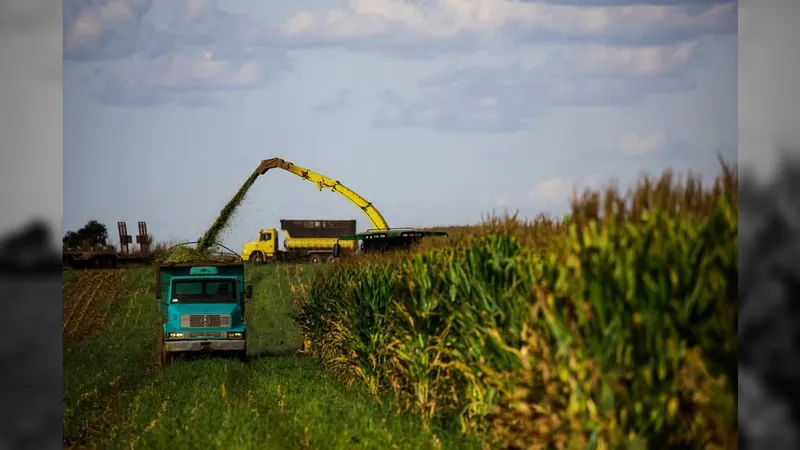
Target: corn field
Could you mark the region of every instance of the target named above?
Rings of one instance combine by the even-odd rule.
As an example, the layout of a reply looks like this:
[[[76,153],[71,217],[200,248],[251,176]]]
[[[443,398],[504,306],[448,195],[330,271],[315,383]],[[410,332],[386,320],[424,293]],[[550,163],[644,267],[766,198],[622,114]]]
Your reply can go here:
[[[452,227],[449,243],[425,242],[413,252],[357,259],[332,267],[295,292],[295,318],[310,345],[309,352],[322,360],[327,368],[350,382],[364,383],[377,398],[391,392],[404,409],[416,411],[428,423],[458,423],[464,435],[484,434],[503,448],[722,448],[737,447],[736,392],[738,269],[738,172],[723,162],[719,175],[709,187],[692,175],[680,181],[667,171],[658,179],[644,178],[625,194],[613,187],[597,192],[587,191],[573,199],[569,221],[542,217],[526,222],[513,217],[489,218],[481,227]]]

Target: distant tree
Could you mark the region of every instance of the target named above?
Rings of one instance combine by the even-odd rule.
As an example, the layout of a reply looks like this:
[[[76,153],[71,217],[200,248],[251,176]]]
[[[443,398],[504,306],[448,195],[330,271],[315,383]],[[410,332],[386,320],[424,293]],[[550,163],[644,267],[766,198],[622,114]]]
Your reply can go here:
[[[107,226],[95,220],[90,220],[80,229],[76,231],[67,231],[61,242],[68,248],[107,246],[108,235]]]
[[[76,248],[81,246],[80,235],[75,231],[67,231],[62,240],[63,246],[66,248]]]
[[[92,247],[101,246],[106,246],[108,238],[107,226],[95,220],[91,220],[78,231],[83,245]]]

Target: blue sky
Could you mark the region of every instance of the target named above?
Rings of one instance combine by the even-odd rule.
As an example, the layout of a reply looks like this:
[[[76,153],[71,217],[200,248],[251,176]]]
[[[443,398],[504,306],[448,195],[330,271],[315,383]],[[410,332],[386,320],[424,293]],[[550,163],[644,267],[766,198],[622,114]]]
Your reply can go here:
[[[565,213],[573,187],[601,186],[613,180],[628,186],[643,171],[658,173],[666,167],[713,176],[718,171],[717,152],[735,160],[737,152],[737,1],[687,0],[557,0],[545,1],[475,0],[229,1],[67,0],[64,7],[64,169],[63,230],[78,228],[91,218],[105,222],[116,242],[116,222],[145,220],[157,240],[194,240],[202,234],[234,192],[263,158],[280,157],[339,180],[374,203],[392,226],[422,226],[475,223],[489,212],[518,211],[521,216]],[[360,230],[370,227],[365,216],[345,199],[285,172],[270,171],[253,186],[224,242],[236,250],[262,227],[279,226],[279,219],[357,219]]]

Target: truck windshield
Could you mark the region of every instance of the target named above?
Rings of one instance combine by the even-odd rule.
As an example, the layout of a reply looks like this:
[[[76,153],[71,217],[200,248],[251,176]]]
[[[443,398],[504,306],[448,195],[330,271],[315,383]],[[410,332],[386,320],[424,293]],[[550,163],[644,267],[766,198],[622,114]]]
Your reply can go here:
[[[177,280],[173,282],[172,291],[172,303],[231,303],[237,301],[236,292],[236,281],[228,280]]]

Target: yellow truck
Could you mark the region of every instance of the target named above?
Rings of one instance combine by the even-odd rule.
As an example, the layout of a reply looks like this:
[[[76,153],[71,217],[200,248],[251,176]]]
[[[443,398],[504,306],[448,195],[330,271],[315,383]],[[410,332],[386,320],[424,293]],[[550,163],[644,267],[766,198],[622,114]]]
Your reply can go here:
[[[244,244],[242,252],[242,258],[257,265],[272,261],[305,261],[313,263],[319,263],[323,261],[330,261],[334,260],[333,249],[339,236],[356,234],[356,220],[280,220],[281,230],[285,237],[283,241],[284,249],[279,249],[279,232],[274,228],[267,228],[259,230],[257,240]],[[357,241],[347,241],[340,244],[344,253],[354,252],[358,245]]]

